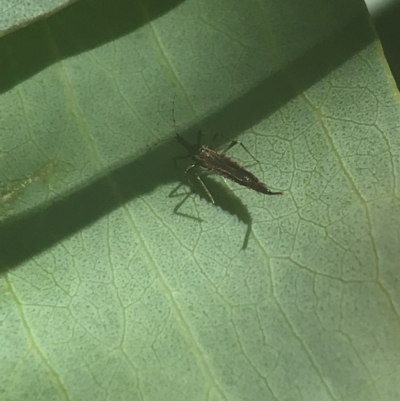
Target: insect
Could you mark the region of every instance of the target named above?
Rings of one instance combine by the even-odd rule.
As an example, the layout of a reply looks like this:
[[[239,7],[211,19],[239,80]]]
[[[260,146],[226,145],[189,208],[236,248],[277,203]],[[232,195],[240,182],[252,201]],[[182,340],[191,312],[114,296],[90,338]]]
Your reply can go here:
[[[175,129],[176,138],[180,144],[186,148],[189,154],[186,156],[176,158],[179,159],[190,157],[195,161],[184,171],[187,173],[198,165],[207,170],[215,173],[250,189],[268,195],[282,195],[284,192],[273,192],[260,180],[243,166],[230,158],[225,153],[238,143],[254,160],[258,161],[241,142],[234,139],[224,151],[218,152],[205,145],[201,145],[201,131],[198,132],[198,139],[196,144],[191,144],[178,134]],[[201,179],[199,174],[195,173],[196,178],[206,193],[211,202],[215,203],[211,194]],[[174,126],[175,124],[175,116],[174,118]]]

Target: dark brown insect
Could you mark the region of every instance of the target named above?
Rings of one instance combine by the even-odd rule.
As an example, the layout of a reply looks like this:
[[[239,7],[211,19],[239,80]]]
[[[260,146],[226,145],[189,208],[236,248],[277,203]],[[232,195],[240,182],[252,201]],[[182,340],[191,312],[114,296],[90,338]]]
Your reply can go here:
[[[261,181],[244,167],[224,154],[227,151],[237,144],[240,144],[245,151],[255,160],[257,160],[239,140],[233,140],[227,148],[223,152],[218,152],[205,145],[201,145],[201,131],[199,131],[197,144],[189,144],[186,140],[176,132],[176,138],[188,151],[190,155],[179,158],[191,157],[195,162],[186,169],[186,173],[195,167],[200,166],[208,170],[233,181],[240,185],[244,186],[255,191],[269,195],[282,195],[284,192],[273,192]],[[196,178],[203,188],[212,203],[215,203],[211,194],[201,179],[199,174],[195,173]]]

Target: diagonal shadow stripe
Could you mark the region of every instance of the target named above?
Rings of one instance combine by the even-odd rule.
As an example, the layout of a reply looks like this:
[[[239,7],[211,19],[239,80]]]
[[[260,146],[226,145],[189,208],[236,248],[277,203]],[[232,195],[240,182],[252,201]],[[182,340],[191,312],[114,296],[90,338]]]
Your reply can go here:
[[[171,141],[163,144],[139,158],[114,169],[107,177],[100,177],[83,188],[79,188],[73,192],[47,206],[32,211],[15,219],[4,220],[0,227],[0,272],[5,272],[27,259],[51,247],[65,238],[72,235],[128,201],[154,190],[160,185],[178,180],[177,172],[172,165],[172,157],[181,150],[176,143]],[[295,60],[283,70],[279,71],[205,121],[202,125],[208,127],[217,127],[226,139],[233,138],[253,124],[263,119],[351,57],[375,39],[369,25],[369,17],[363,14],[353,20],[341,30]],[[231,211],[228,204],[225,209],[237,215],[239,219],[251,221],[244,211],[238,212],[238,204]],[[183,136],[195,141],[193,129],[189,129]],[[291,78],[295,78],[296,86],[292,84]]]

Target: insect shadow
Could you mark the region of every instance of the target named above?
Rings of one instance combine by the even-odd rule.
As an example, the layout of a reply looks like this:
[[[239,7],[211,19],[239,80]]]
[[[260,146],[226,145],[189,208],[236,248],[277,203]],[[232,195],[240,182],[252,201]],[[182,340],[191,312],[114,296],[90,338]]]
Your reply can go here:
[[[222,188],[221,184],[207,177],[214,173],[261,193],[269,195],[281,195],[283,192],[273,192],[267,186],[245,168],[224,154],[233,147],[238,144],[257,162],[259,162],[241,142],[237,140],[233,140],[223,151],[219,152],[215,151],[211,147],[201,144],[202,134],[199,130],[197,139],[197,143],[192,145],[176,132],[176,139],[188,150],[188,154],[183,156],[178,156],[174,158],[174,164],[176,168],[178,160],[190,158],[195,162],[186,168],[185,173],[186,177],[189,181],[191,190],[189,192],[183,193],[184,197],[174,208],[174,213],[181,216],[193,219],[201,222],[201,219],[184,213],[180,210],[183,205],[193,193],[204,194],[200,197],[206,198],[210,203],[215,204],[227,211],[231,214],[235,214],[247,227],[242,249],[246,249],[252,229],[252,219],[248,209],[238,197],[230,190],[230,196],[227,198],[227,187]],[[173,197],[182,195],[182,193],[177,193],[183,184],[179,184],[168,196]],[[198,166],[204,170],[199,173],[195,170]],[[196,191],[196,187],[200,187],[203,191]],[[195,179],[190,179],[192,173]],[[214,200],[217,195],[217,202]]]
[[[265,183],[264,183],[243,166],[226,155],[226,152],[238,144],[257,162],[259,162],[251,153],[241,141],[233,140],[223,151],[216,151],[209,146],[202,144],[202,134],[199,129],[197,136],[197,142],[193,144],[185,140],[176,130],[175,112],[174,101],[173,104],[173,119],[176,139],[187,150],[188,154],[183,156],[174,157],[174,164],[177,165],[177,161],[181,159],[191,158],[194,162],[186,168],[185,174],[192,172],[197,182],[202,188],[208,199],[212,204],[216,204],[214,198],[198,172],[194,170],[197,166],[203,168],[202,177],[206,177],[205,174],[214,173],[255,191],[261,193],[268,195],[283,195],[281,191],[274,192],[269,189]],[[246,210],[246,220],[248,228],[245,240],[246,247],[251,230],[251,218],[247,209],[241,202],[242,210]],[[192,191],[186,194],[184,198],[174,209],[174,213],[193,218],[193,216],[188,216],[180,212],[180,208],[194,191],[192,187]],[[180,187],[179,186],[169,194],[174,197]]]
[[[252,218],[247,207],[237,195],[227,186],[223,182],[214,180],[206,173],[202,175],[202,180],[204,184],[213,195],[214,204],[226,212],[237,217],[247,228],[243,240],[242,249],[246,249],[248,245],[249,240],[252,229]],[[170,193],[168,197],[173,198],[183,197],[174,208],[173,213],[180,216],[194,220],[200,223],[205,221],[201,218],[182,211],[182,207],[191,196],[196,195],[210,203],[212,203],[200,184],[194,179],[190,180],[187,174],[185,178],[189,179],[191,185],[188,188],[183,182],[179,183]],[[180,190],[184,187],[186,190]]]
[[[175,133],[177,141],[188,150],[188,155],[176,157],[174,160],[176,166],[177,160],[190,157],[195,162],[185,169],[185,174],[194,168],[199,166],[208,171],[219,175],[257,192],[269,195],[282,195],[284,192],[273,192],[260,180],[243,166],[224,154],[229,150],[238,144],[256,161],[258,161],[245,146],[241,141],[233,140],[224,150],[219,152],[206,145],[201,144],[201,131],[198,131],[198,138],[196,144],[191,144],[176,132]],[[211,203],[215,203],[214,199],[197,172],[193,172],[195,177],[207,195]]]
[[[194,163],[185,169],[185,174],[194,168],[199,166],[209,172],[212,172],[257,192],[269,195],[283,195],[282,191],[273,192],[260,180],[243,166],[238,163],[226,155],[229,150],[238,144],[257,162],[259,162],[245,146],[243,143],[236,139],[232,140],[230,144],[223,150],[218,152],[206,145],[202,144],[202,134],[199,129],[197,136],[197,143],[192,144],[185,140],[182,136],[178,134],[176,127],[175,112],[175,97],[173,103],[173,120],[175,132],[175,136],[178,142],[189,151],[187,155],[174,158],[174,165],[179,159],[192,158]],[[214,199],[197,172],[193,172],[195,177],[207,195],[211,203],[215,203]]]

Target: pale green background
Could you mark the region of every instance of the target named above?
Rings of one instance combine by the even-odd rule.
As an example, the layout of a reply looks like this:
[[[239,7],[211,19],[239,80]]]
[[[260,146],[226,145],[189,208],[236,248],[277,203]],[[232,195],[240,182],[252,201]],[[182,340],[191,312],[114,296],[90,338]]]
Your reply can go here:
[[[0,400],[297,400],[394,401],[400,398],[399,245],[399,99],[362,1],[303,0],[132,2],[134,1],[80,1],[48,17],[32,14],[37,21],[0,39],[0,178],[1,182],[0,271]],[[217,132],[216,147],[239,137],[261,162],[257,165],[238,147],[229,153],[274,189],[285,191],[282,197],[268,197],[211,176],[204,180],[218,203],[214,207],[199,190],[174,211],[189,189],[181,169],[173,167],[173,157],[186,152],[176,141],[158,142],[174,136],[173,103],[178,131],[191,142],[200,127],[209,143]],[[168,195],[182,182],[174,197]]]

